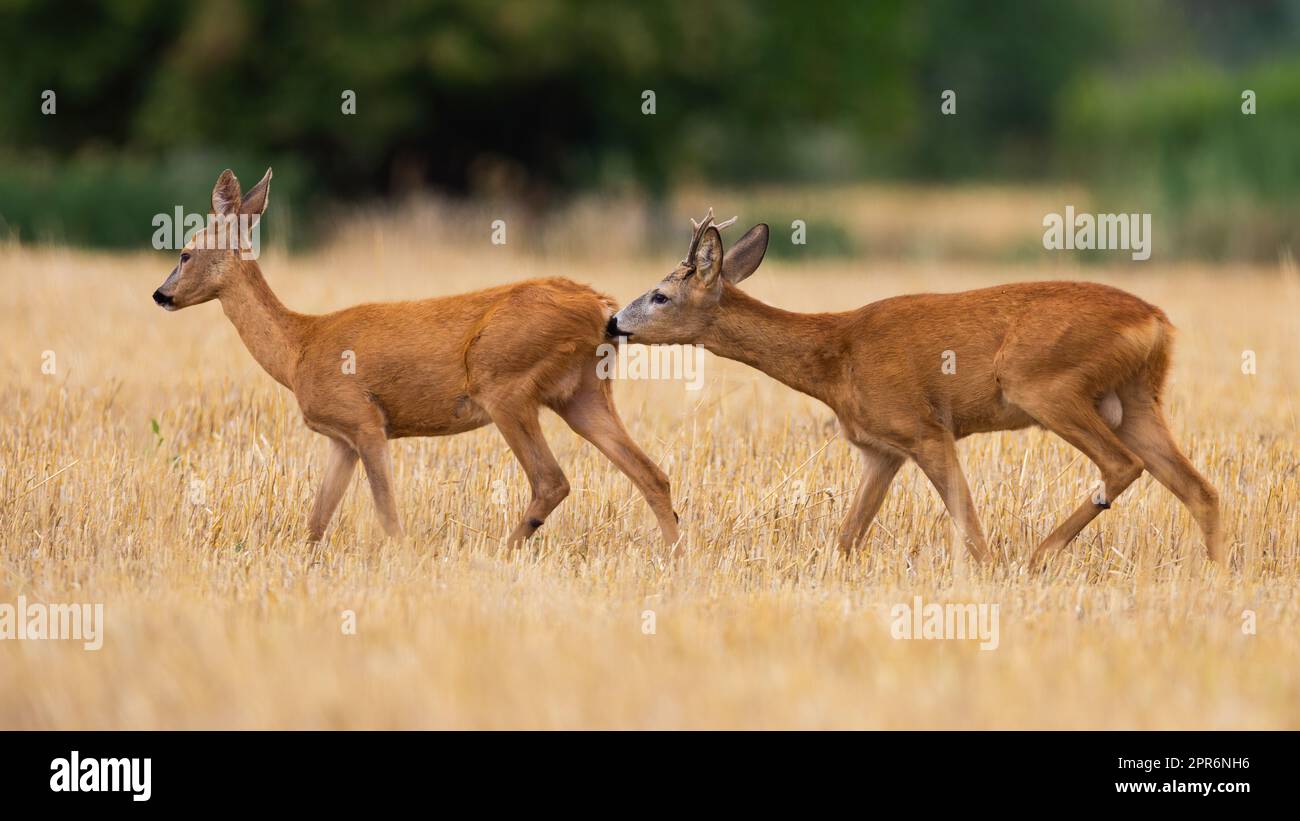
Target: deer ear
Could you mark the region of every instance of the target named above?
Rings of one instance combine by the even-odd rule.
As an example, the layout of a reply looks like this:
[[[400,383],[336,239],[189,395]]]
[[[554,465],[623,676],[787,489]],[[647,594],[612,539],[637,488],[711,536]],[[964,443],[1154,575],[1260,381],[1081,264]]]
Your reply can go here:
[[[723,276],[731,283],[737,284],[751,275],[763,260],[769,239],[769,226],[761,223],[754,226],[727,251],[724,258],[722,269]]]
[[[264,176],[243,198],[239,210],[241,214],[259,216],[265,212],[269,198],[269,187],[272,176],[272,169],[268,168]]]
[[[696,249],[694,260],[694,269],[702,284],[706,286],[712,286],[722,269],[723,257],[723,249],[719,231],[711,225],[701,238]]]
[[[214,187],[212,194],[212,213],[218,216],[227,216],[238,212],[241,200],[240,184],[238,180],[230,169],[226,169],[220,175]]]

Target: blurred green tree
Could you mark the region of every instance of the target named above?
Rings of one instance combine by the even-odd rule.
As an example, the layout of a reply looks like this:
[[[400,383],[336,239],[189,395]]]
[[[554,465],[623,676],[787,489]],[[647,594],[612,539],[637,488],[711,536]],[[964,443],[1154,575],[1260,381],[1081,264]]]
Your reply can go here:
[[[1094,137],[1140,160],[1153,141],[1132,135],[1165,128],[1161,163],[1192,161],[1174,149],[1180,122],[1135,114],[1130,128],[1099,94],[1123,93],[1131,77],[1157,76],[1166,66],[1208,59],[1211,67],[1264,61],[1296,46],[1300,0],[1267,0],[1233,6],[1192,0],[1134,4],[1125,0],[1008,0],[995,6],[959,2],[739,0],[587,3],[579,0],[377,0],[361,5],[340,0],[215,0],[183,7],[160,0],[79,1],[0,0],[0,224],[25,235],[121,245],[120,228],[169,203],[189,201],[221,167],[236,166],[246,175],[274,162],[279,189],[295,198],[319,192],[344,201],[430,187],[461,193],[508,193],[538,205],[576,188],[635,186],[654,195],[686,180],[840,182],[872,177],[948,181],[976,178],[1098,177],[1094,167],[1077,161],[1077,148]],[[947,88],[957,92],[957,115],[941,115],[940,94]],[[42,114],[41,94],[57,92],[57,114]],[[655,92],[655,114],[641,112],[645,90]],[[343,92],[355,93],[356,114],[343,112]],[[109,189],[117,214],[97,215]]]

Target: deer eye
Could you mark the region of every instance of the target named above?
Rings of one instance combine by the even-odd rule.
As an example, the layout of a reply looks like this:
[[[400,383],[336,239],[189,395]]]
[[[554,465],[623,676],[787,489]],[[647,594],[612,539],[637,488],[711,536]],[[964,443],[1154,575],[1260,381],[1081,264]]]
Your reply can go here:
[[[652,295],[651,299],[652,303],[657,304],[662,304],[666,303],[670,301],[668,297],[662,293],[657,292]]]
[[[190,260],[190,254],[187,252],[180,254],[180,260],[182,264]]]

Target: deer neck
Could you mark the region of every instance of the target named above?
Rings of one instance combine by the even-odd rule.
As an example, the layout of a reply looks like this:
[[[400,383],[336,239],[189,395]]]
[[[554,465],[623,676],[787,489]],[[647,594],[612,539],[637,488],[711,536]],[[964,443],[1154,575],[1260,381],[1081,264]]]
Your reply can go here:
[[[266,282],[256,262],[240,260],[240,271],[230,278],[219,296],[222,307],[254,359],[278,382],[292,389],[292,382],[304,317],[289,310],[280,302]]]
[[[733,286],[726,285],[713,323],[700,342],[715,355],[742,362],[760,370],[788,386],[834,406],[834,395],[840,376],[835,353],[841,318],[832,314],[809,314],[786,311],[763,303]]]

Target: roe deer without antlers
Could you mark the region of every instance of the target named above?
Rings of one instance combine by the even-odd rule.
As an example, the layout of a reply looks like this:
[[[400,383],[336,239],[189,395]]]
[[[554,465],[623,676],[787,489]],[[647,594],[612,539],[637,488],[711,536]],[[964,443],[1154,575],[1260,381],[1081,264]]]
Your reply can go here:
[[[212,195],[212,221],[187,244],[176,267],[152,296],[156,303],[170,311],[217,299],[257,363],[296,396],[306,425],[332,441],[328,466],[308,520],[310,540],[320,540],[360,458],[384,527],[391,537],[401,533],[391,480],[389,438],[456,434],[494,422],[525,471],[533,499],[508,539],[515,546],[533,534],[569,492],[569,484],[540,431],[539,407],[550,407],[624,472],[647,499],[667,545],[677,542],[678,529],[666,474],[631,440],[614,408],[610,381],[597,378],[597,352],[616,304],[589,288],[563,279],[532,280],[461,295],[416,301],[359,305],[323,316],[290,312],[271,291],[256,261],[241,258],[242,231],[231,241],[213,241],[206,235],[239,215],[255,221],[266,209],[272,170],[242,198],[238,180],[228,169],[219,176]],[[346,350],[355,354],[354,373],[342,368]]]
[[[904,458],[912,458],[936,488],[974,556],[982,560],[990,555],[956,453],[955,441],[973,433],[1043,426],[1083,452],[1102,471],[1103,494],[1086,500],[1036,548],[1030,562],[1036,566],[1051,551],[1064,547],[1146,469],[1182,501],[1202,530],[1210,560],[1224,560],[1218,495],[1178,448],[1164,420],[1160,397],[1169,365],[1173,329],[1164,312],[1132,295],[1108,286],[1078,282],[1021,283],[951,294],[896,296],[844,313],[792,313],[760,302],[735,287],[761,264],[768,242],[768,226],[756,225],[724,255],[719,229],[735,221],[714,225],[711,211],[695,230],[686,258],[654,288],[620,310],[609,322],[609,334],[642,343],[700,344],[717,355],[743,362],[827,404],[836,414],[845,437],[861,451],[865,474],[839,534],[839,546],[847,553],[863,538]],[[956,353],[956,372],[942,373],[944,351]]]

